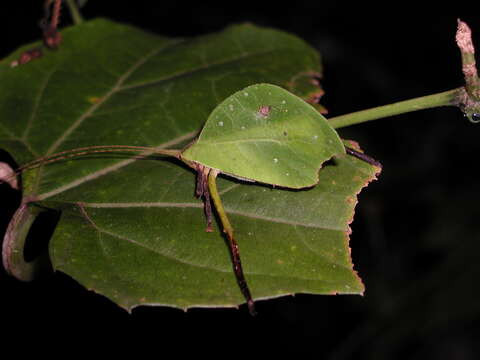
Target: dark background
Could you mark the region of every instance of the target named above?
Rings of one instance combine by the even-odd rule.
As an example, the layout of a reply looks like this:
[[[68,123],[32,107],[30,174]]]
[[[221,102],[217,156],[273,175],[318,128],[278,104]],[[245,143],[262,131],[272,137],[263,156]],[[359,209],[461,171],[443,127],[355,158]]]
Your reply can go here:
[[[355,266],[366,286],[366,296],[318,296],[300,295],[256,303],[260,315],[252,319],[245,309],[194,309],[187,312],[166,308],[138,308],[130,315],[103,297],[87,291],[62,273],[48,276],[31,283],[21,283],[0,271],[0,325],[25,342],[44,337],[53,342],[70,338],[75,342],[106,341],[108,335],[115,335],[117,348],[132,344],[132,338],[142,338],[145,346],[155,346],[159,357],[178,340],[184,345],[176,348],[177,355],[193,351],[200,355],[218,353],[220,344],[228,346],[225,357],[241,352],[254,357],[261,348],[268,354],[310,354],[327,359],[477,359],[480,312],[478,290],[480,236],[478,176],[476,171],[480,126],[469,123],[457,108],[439,108],[380,120],[340,130],[341,136],[359,141],[366,152],[383,163],[384,169],[380,179],[362,192],[352,228],[351,247]],[[220,30],[229,24],[247,21],[288,31],[304,39],[321,52],[325,69],[322,84],[326,92],[321,101],[332,116],[451,89],[462,85],[460,56],[454,40],[457,16],[467,21],[473,30],[475,43],[480,47],[480,17],[456,15],[443,16],[400,14],[395,11],[358,14],[355,9],[314,2],[297,1],[288,5],[233,3],[218,5],[138,1],[112,2],[89,0],[82,11],[86,19],[103,16],[169,36],[195,36]],[[20,45],[39,39],[38,21],[42,16],[42,1],[1,2],[0,8],[1,30],[0,59]],[[4,225],[8,219],[7,201],[13,195],[2,185],[0,214]],[[63,25],[72,23],[65,8]],[[4,346],[9,338],[2,337]]]

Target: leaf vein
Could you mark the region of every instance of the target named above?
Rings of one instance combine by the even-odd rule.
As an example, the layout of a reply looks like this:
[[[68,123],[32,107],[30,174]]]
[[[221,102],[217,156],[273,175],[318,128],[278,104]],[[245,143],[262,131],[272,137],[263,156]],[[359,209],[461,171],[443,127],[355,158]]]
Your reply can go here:
[[[82,206],[94,208],[128,208],[149,207],[168,208],[172,207],[189,208],[202,208],[203,206],[201,202],[191,203],[161,202],[141,202],[135,203],[82,203]],[[299,226],[320,229],[345,232],[345,230],[340,228],[320,226],[316,224],[284,219],[256,214],[232,209],[226,206],[226,212],[230,215],[240,216],[259,220],[266,221],[288,225]]]
[[[106,230],[97,225],[86,211],[85,207],[88,207],[89,203],[76,203],[85,218],[93,229],[97,232],[100,243],[101,241],[102,234],[110,236],[119,240],[122,240],[143,248],[154,253],[172,260],[179,263],[198,268],[205,269],[222,273],[231,273],[231,270],[225,270],[190,262],[173,256],[167,252],[163,252],[148,246],[141,242],[135,240]],[[324,279],[300,277],[298,276],[291,276],[283,274],[260,273],[256,272],[249,272],[245,272],[250,276],[263,276],[279,278],[285,278],[296,279],[328,283],[333,283],[335,282]]]
[[[30,117],[28,121],[24,131],[21,137],[21,139],[27,143],[27,139],[30,133],[31,128],[34,121],[37,115],[39,107],[45,93],[48,84],[53,74],[57,71],[58,65],[51,69],[51,70],[46,76],[39,90],[39,92],[35,98],[34,102],[34,106]]]
[[[184,264],[198,268],[202,268],[223,273],[230,273],[230,270],[224,270],[216,268],[206,266],[184,260],[167,253],[154,248],[150,247],[143,243],[135,240],[128,237],[122,236],[120,234],[114,233],[104,229],[97,225],[86,211],[85,208],[85,203],[77,203],[78,207],[80,208],[81,212],[89,223],[92,228],[97,232],[99,239],[100,244],[101,242],[101,235],[104,234],[120,240],[126,241],[134,245],[138,246],[154,253],[172,260],[179,263]]]
[[[250,53],[246,53],[232,58],[216,62],[209,63],[195,68],[171,74],[167,76],[153,80],[146,81],[139,83],[123,86],[118,90],[128,90],[147,86],[151,86],[193,74],[216,67],[221,66],[233,64],[237,63],[249,58],[263,55],[267,55],[274,52],[281,50],[277,48],[272,50],[262,51]]]
[[[50,147],[47,151],[45,155],[53,154],[55,151],[79,126],[103,104],[122,88],[123,83],[140,67],[150,58],[168,47],[163,44],[144,56],[138,60],[122,75],[119,78],[112,88],[107,92],[105,96],[101,97],[99,101],[94,104],[75,121],[63,133]],[[167,44],[170,45],[171,43]]]

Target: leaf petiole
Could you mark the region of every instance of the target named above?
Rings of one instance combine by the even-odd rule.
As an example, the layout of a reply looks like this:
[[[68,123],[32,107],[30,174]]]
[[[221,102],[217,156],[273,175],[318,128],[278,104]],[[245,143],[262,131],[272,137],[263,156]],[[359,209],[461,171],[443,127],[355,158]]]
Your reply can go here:
[[[463,92],[463,86],[452,90],[416,98],[376,107],[347,114],[330,118],[329,117],[329,122],[332,127],[336,129],[366,122],[405,113],[431,108],[443,106],[459,106],[461,97]]]

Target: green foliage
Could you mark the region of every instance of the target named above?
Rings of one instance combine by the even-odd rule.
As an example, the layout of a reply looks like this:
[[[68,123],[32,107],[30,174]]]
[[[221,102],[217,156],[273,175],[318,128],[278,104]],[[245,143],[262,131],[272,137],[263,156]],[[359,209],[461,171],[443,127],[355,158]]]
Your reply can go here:
[[[336,155],[345,154],[345,149],[338,135],[318,111],[301,99],[280,87],[268,84],[258,84],[246,88],[232,95],[216,107],[209,117],[197,141],[182,154],[182,158],[219,170],[223,173],[268,184],[291,188],[302,188],[315,185],[318,181],[318,171],[322,163]]]
[[[38,157],[81,146],[118,144],[181,148],[191,142],[216,106],[238,90],[256,83],[267,82],[289,89],[305,100],[322,91],[309,80],[320,72],[319,55],[301,40],[285,33],[248,25],[234,26],[216,34],[190,39],[168,39],[105,20],[95,20],[64,30],[61,48],[25,65],[10,69],[9,63],[30,46],[21,49],[0,64],[0,146],[11,154],[20,164]],[[49,248],[53,267],[68,274],[88,288],[105,295],[126,309],[143,304],[161,304],[185,308],[193,306],[234,306],[244,301],[235,280],[228,250],[219,228],[213,233],[204,232],[205,223],[201,202],[194,198],[195,174],[180,162],[109,155],[93,155],[50,164],[23,176],[23,201],[35,199],[35,205],[60,210],[61,216]],[[300,191],[289,191],[219,178],[219,189],[227,212],[235,227],[247,279],[255,299],[268,298],[299,292],[321,294],[362,294],[363,286],[353,269],[347,244],[357,193],[374,178],[377,169],[354,158],[340,155],[335,161],[321,169],[319,185]],[[31,221],[25,222],[20,218],[11,228],[10,234],[24,234]],[[321,129],[320,135],[329,132],[325,119],[309,110]],[[336,144],[330,153],[339,155],[338,140],[330,133]],[[287,131],[291,137],[297,130],[289,123]],[[282,105],[272,105],[272,114]],[[315,175],[308,183],[316,183]]]

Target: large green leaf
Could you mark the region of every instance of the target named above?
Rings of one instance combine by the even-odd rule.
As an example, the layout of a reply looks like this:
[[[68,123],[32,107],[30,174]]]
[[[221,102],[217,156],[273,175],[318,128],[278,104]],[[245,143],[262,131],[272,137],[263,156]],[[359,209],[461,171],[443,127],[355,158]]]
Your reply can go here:
[[[197,134],[215,106],[238,90],[254,83],[267,82],[288,88],[307,100],[322,92],[309,79],[320,71],[318,54],[301,40],[281,32],[248,25],[234,26],[216,34],[190,39],[168,39],[104,20],[95,20],[64,30],[61,48],[25,65],[13,68],[8,64],[31,45],[21,49],[0,63],[0,143],[20,164],[37,157],[80,146],[116,144],[182,148]],[[68,274],[87,287],[107,296],[125,308],[143,304],[165,304],[184,308],[194,306],[234,306],[244,301],[235,281],[229,253],[218,227],[214,233],[206,233],[202,203],[194,198],[195,174],[180,163],[155,159],[146,160],[113,155],[84,157],[56,163],[23,174],[24,201],[31,201],[29,207],[25,204],[10,225],[5,248],[15,251],[39,206],[61,210],[61,216],[50,244],[50,254],[54,268]],[[351,157],[342,156],[320,171],[320,184],[307,190],[286,191],[219,178],[219,187],[228,213],[235,227],[247,279],[255,299],[268,298],[297,292],[326,294],[363,292],[363,286],[353,270],[348,247],[349,224],[352,219],[357,194],[366,183],[374,178],[377,169]],[[27,267],[17,273],[21,278]]]

